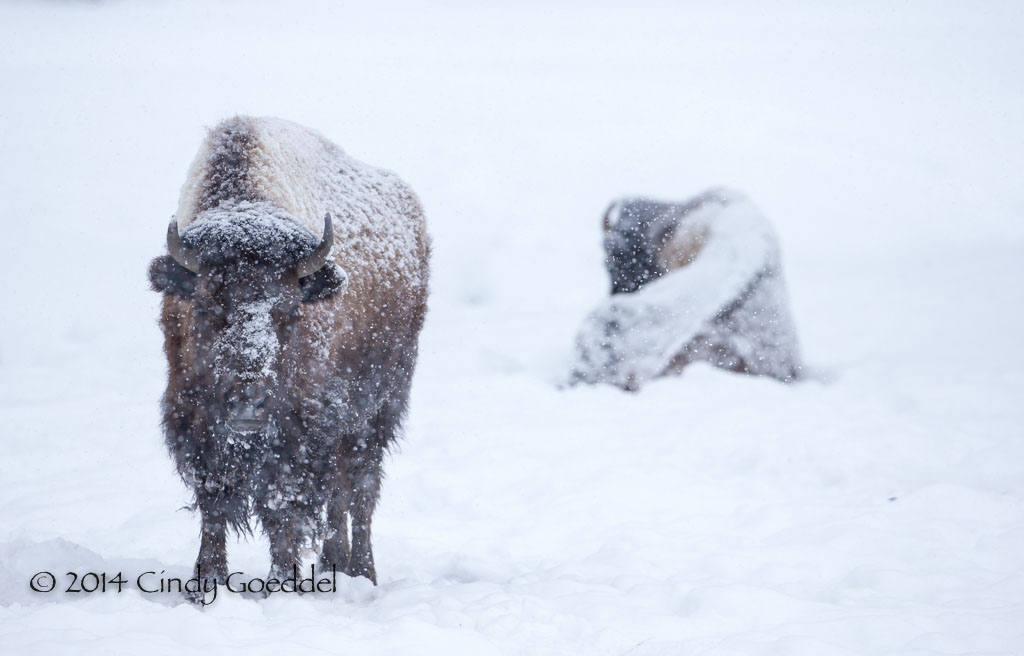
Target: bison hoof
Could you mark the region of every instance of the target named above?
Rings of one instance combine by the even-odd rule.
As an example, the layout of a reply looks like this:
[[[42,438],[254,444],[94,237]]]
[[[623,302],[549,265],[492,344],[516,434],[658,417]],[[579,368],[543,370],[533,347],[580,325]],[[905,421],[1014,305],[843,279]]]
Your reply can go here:
[[[372,562],[368,563],[359,563],[351,562],[346,573],[352,577],[363,577],[368,579],[375,585],[377,585],[377,580],[374,566]]]
[[[216,597],[216,591],[211,591],[207,592],[202,588],[195,590],[185,590],[181,593],[185,600],[195,606],[204,607],[210,605]],[[216,585],[215,583],[210,585]]]

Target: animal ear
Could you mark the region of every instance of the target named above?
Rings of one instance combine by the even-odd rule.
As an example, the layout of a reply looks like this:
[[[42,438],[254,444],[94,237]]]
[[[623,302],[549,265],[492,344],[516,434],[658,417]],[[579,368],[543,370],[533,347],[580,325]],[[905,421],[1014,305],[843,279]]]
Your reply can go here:
[[[185,298],[191,298],[194,292],[198,275],[178,264],[170,255],[164,255],[153,259],[149,265],[148,275],[151,287],[155,291]]]
[[[333,263],[329,263],[307,277],[300,278],[299,283],[303,293],[303,302],[308,303],[327,298],[343,290],[347,284],[348,277],[345,271]]]

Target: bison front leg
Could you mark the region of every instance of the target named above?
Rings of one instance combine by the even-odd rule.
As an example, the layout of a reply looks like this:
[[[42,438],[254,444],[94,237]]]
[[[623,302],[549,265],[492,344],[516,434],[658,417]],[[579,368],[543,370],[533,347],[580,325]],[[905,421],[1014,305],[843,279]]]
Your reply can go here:
[[[363,576],[377,584],[371,538],[371,525],[381,486],[381,464],[383,452],[382,443],[372,437],[355,439],[348,446],[345,466],[346,478],[349,484],[349,513],[352,519],[352,548],[346,572],[351,576]]]
[[[226,524],[223,519],[214,516],[210,513],[202,512],[201,542],[196,564],[196,572],[199,577],[215,579],[218,583],[224,583],[227,577],[226,538]]]
[[[331,482],[330,488],[332,491],[327,503],[327,530],[319,560],[319,566],[322,571],[329,572],[334,568],[342,573],[347,571],[350,554],[348,530],[348,511],[350,503],[349,485],[344,481],[342,472],[338,472]]]
[[[226,551],[226,523],[223,513],[218,507],[216,497],[209,497],[204,495],[197,499],[201,515],[201,543],[195,566],[195,574],[199,579],[198,590],[185,592],[186,598],[195,603],[202,603],[206,590],[210,590],[213,585],[225,583],[228,575]]]
[[[290,505],[272,509],[265,507],[260,510],[260,519],[270,543],[271,567],[269,578],[284,579],[293,575],[293,569],[301,567],[301,555],[307,539],[307,512],[302,508]]]

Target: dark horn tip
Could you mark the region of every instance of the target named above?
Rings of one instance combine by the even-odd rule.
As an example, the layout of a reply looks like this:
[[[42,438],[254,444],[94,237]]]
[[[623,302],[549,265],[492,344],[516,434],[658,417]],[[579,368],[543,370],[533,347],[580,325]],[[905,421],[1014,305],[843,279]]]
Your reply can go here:
[[[334,237],[333,230],[333,222],[330,212],[326,212],[324,218],[324,226],[323,235],[320,243],[317,247],[298,267],[298,274],[299,278],[304,278],[318,271],[327,263],[332,249]]]
[[[167,234],[167,243],[168,251],[171,256],[178,264],[194,273],[198,273],[199,269],[198,259],[195,253],[184,244],[179,233],[176,218],[172,217],[169,224]]]

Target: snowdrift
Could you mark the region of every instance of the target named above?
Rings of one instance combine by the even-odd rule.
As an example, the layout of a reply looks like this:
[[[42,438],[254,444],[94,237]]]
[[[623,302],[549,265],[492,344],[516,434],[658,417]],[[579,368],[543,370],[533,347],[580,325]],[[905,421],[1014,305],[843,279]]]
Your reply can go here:
[[[733,190],[714,190],[704,194],[705,202],[693,203],[682,220],[690,231],[705,234],[701,249],[691,263],[666,274],[631,293],[613,295],[595,308],[585,319],[577,335],[570,383],[608,383],[634,391],[655,377],[678,372],[689,362],[704,361],[725,369],[789,381],[797,378],[800,368],[797,339],[782,275],[778,241],[770,224],[748,199]]]

